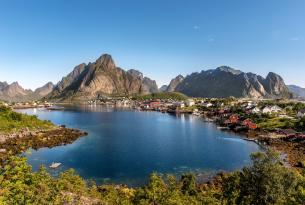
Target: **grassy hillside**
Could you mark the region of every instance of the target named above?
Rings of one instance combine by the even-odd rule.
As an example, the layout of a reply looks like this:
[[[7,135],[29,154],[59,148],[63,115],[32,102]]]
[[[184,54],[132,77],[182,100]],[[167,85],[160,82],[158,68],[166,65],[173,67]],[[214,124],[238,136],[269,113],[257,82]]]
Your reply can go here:
[[[43,121],[38,119],[37,116],[32,116],[18,113],[13,111],[9,108],[0,105],[0,133],[10,133],[14,132],[19,131],[22,129],[27,128],[30,130],[42,129],[46,129],[50,128],[55,125],[53,125],[50,121]]]
[[[148,100],[153,99],[151,100],[160,99],[164,99],[181,100],[186,100],[188,97],[185,95],[181,93],[177,92],[162,92],[158,93],[155,93],[146,95],[138,96],[134,97],[134,99],[141,100]]]

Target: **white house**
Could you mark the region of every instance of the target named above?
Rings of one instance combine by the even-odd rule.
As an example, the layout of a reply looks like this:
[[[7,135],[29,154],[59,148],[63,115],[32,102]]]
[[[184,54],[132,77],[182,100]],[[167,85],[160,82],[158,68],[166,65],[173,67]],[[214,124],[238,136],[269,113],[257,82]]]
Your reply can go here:
[[[186,107],[187,106],[191,106],[195,105],[195,103],[193,99],[187,99],[185,102]]]
[[[208,108],[209,107],[213,106],[213,104],[209,102],[204,102],[206,103],[202,103],[201,105]]]
[[[299,110],[297,114],[297,118],[298,117],[300,118],[305,117],[305,109],[301,109],[303,110]]]
[[[254,114],[258,114],[262,112],[261,111],[258,107],[255,107],[251,109],[250,112]]]
[[[264,108],[263,108],[262,112],[266,114],[266,113],[270,113],[268,114],[273,113],[277,113],[282,111],[282,110],[279,106],[275,105],[273,106],[267,106]]]
[[[175,106],[179,108],[184,108],[185,107],[185,103],[181,102],[177,102],[176,101]]]

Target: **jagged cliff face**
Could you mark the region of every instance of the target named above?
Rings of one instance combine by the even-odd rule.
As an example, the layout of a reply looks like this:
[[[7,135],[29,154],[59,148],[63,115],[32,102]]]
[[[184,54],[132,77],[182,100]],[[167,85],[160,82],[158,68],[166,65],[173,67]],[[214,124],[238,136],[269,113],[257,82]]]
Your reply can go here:
[[[80,101],[94,99],[102,95],[122,95],[143,94],[153,92],[158,89],[156,83],[148,78],[144,77],[139,71],[133,70],[126,71],[116,66],[111,56],[107,54],[104,54],[93,63],[85,64],[81,64],[75,67],[73,71],[61,80],[55,87],[52,93],[47,96],[48,98],[66,101]]]
[[[168,92],[173,92],[175,91],[177,86],[184,80],[184,77],[182,75],[178,75],[178,76],[171,80],[171,81],[166,90]]]
[[[252,73],[245,73],[241,71],[237,70],[231,68],[226,66],[222,66],[214,70],[203,71],[199,73],[194,73],[188,76],[177,85],[175,91],[181,92],[189,96],[198,97],[227,97],[231,96],[238,97],[263,98],[289,98],[290,94],[288,89],[283,80],[280,76],[274,73],[269,73],[266,79],[260,76]]]
[[[131,75],[135,78],[140,78],[142,82],[142,92],[143,94],[156,93],[159,91],[158,88],[157,84],[155,80],[151,80],[150,78],[146,77],[144,77],[142,73],[140,71],[133,69],[131,69],[126,72]]]

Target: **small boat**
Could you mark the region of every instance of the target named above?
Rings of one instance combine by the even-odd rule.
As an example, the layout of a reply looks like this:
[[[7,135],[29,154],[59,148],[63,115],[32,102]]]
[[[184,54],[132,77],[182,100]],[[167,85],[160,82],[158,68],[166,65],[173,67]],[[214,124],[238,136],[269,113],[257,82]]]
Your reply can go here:
[[[55,106],[53,107],[48,107],[47,110],[54,111],[59,110],[63,110],[66,108],[62,107]]]
[[[53,162],[49,167],[54,169],[58,168],[61,164],[62,163],[55,163]]]
[[[229,130],[229,128],[227,127],[217,127],[217,129],[222,130]]]

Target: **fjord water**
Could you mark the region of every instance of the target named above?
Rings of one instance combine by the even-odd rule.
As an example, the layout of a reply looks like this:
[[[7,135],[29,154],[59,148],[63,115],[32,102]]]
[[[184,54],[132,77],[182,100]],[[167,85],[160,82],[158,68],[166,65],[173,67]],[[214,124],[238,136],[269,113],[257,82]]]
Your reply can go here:
[[[250,163],[249,154],[260,150],[259,146],[255,143],[243,140],[231,133],[219,131],[214,124],[205,122],[201,118],[190,115],[173,115],[156,112],[143,112],[127,110],[119,110],[98,106],[67,107],[64,111],[49,111],[42,109],[29,109],[21,111],[30,114],[35,114],[41,119],[49,120],[59,125],[63,124],[69,127],[81,129],[89,133],[89,135],[81,138],[71,144],[52,148],[44,148],[37,150],[31,150],[25,154],[33,169],[37,170],[41,164],[48,166],[53,162],[59,162],[63,164],[58,170],[50,170],[52,175],[69,168],[74,168],[82,177],[94,180],[98,183],[121,183],[133,186],[141,185],[146,182],[151,172],[180,174],[191,171],[199,173],[203,172],[214,173],[222,170],[227,171],[238,169]]]

